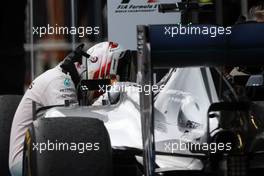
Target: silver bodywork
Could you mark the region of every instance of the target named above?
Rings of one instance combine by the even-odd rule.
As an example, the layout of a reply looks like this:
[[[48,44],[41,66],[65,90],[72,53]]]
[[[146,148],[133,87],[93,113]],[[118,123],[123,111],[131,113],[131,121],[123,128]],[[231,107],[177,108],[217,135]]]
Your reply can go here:
[[[217,95],[209,69],[205,68],[183,68],[172,72],[169,78],[165,83],[164,89],[155,95],[155,134],[156,150],[163,152],[192,154],[187,150],[174,150],[166,148],[166,145],[172,144],[176,141],[191,142],[205,142],[207,137],[207,110],[211,103],[219,101]],[[109,133],[112,147],[130,147],[142,149],[142,138],[140,114],[138,86],[134,83],[120,83],[118,84],[126,87],[125,91],[120,92],[120,99],[116,104],[100,105],[101,97],[97,101],[95,106],[83,107],[76,106],[52,108],[45,113],[44,118],[63,117],[67,118],[69,116],[96,118],[103,121]],[[188,157],[162,156],[156,155],[156,163],[162,168],[174,167],[174,169],[202,169],[203,165],[201,161],[197,159]],[[216,128],[218,123],[217,119],[210,119],[210,131]],[[192,125],[187,125],[190,121]],[[137,157],[139,161],[142,159]]]

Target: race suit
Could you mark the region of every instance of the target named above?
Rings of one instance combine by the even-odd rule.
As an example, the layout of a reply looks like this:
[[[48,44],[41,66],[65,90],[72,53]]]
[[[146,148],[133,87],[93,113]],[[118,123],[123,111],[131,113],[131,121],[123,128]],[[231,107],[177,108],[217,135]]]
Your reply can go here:
[[[33,81],[24,95],[16,111],[13,121],[11,131],[10,141],[9,160],[9,166],[12,176],[18,176],[22,175],[22,167],[23,151],[25,134],[28,128],[33,122],[32,105],[32,101],[36,102],[38,108],[43,106],[58,105],[64,104],[65,100],[69,100],[71,102],[77,102],[77,98],[76,91],[75,87],[70,75],[64,73],[59,65],[54,68],[49,70],[42,74]]]

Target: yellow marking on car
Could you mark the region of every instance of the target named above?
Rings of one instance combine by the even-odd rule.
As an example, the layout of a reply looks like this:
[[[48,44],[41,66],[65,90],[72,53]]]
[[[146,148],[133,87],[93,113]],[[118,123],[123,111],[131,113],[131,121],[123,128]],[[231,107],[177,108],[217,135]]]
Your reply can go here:
[[[255,121],[255,119],[253,115],[251,115],[251,121],[255,128],[258,130],[258,127]]]
[[[237,134],[237,135],[239,142],[239,147],[237,148],[242,149],[243,145],[242,139],[240,134]]]

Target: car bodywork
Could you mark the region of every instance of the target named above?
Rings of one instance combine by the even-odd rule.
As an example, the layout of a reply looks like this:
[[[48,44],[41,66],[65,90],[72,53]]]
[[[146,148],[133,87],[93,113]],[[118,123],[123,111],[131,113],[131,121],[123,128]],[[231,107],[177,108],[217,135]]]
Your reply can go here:
[[[203,66],[216,67],[245,65],[249,66],[256,65],[263,65],[263,60],[261,59],[264,55],[263,50],[264,45],[263,40],[264,37],[262,31],[264,26],[260,23],[243,23],[232,26],[231,33],[212,37],[206,34],[192,34],[178,35],[174,37],[170,35],[166,35],[166,29],[174,29],[182,26],[176,25],[164,25],[138,26],[138,60],[139,70],[138,76],[140,85],[152,84],[152,72],[153,68],[184,67],[196,67]],[[153,138],[155,124],[152,122],[155,117],[154,103],[152,95],[145,95],[141,93],[140,97],[142,124],[147,129],[143,131],[144,160],[145,174],[149,176],[155,175],[155,164],[153,161],[156,152],[155,145],[155,138]],[[239,109],[241,97],[236,96],[234,91],[229,86],[229,88],[235,99],[229,99],[229,101],[234,101],[236,105],[230,107],[230,103],[216,110],[222,111],[229,108],[233,112],[225,117],[221,113],[219,120],[222,121],[232,119],[234,124],[225,129],[231,130],[238,140],[238,144],[233,148],[243,148],[240,132],[244,133],[247,139],[254,138],[252,132],[249,121],[249,114],[240,115],[236,114],[237,110],[247,111],[249,108]],[[229,165],[226,174],[231,175],[247,175],[248,164],[243,161],[243,154],[249,157],[249,152],[254,153],[254,151],[250,151],[246,149],[238,152],[238,160],[231,157],[227,157],[227,165]],[[208,129],[207,131],[208,143],[211,143],[210,136],[210,123],[207,123]],[[207,28],[218,27],[213,25],[193,25],[200,28],[206,27]],[[220,167],[210,168],[216,173]],[[209,152],[206,158],[212,158]],[[213,103],[208,110],[210,114]],[[220,158],[214,157],[217,161]],[[251,145],[247,143],[246,147]],[[186,29],[189,27],[185,25]]]
[[[186,150],[181,151],[177,151],[172,148],[168,147],[169,143],[173,143],[179,141],[201,142],[206,139],[207,123],[207,110],[212,102],[216,102],[218,98],[210,72],[209,68],[191,68],[187,69],[181,69],[173,70],[166,77],[167,81],[162,90],[156,94],[155,103],[155,133],[156,149],[161,152],[174,153],[180,153],[191,154],[191,152]],[[81,106],[57,107],[50,109],[44,114],[44,118],[61,117],[73,116],[80,117],[96,118],[103,121],[110,135],[112,148],[126,147],[142,149],[142,137],[140,111],[139,100],[139,89],[136,83],[126,83],[119,83],[115,86],[121,86],[125,87],[125,91],[119,92],[120,98],[118,102],[114,104],[91,106]],[[172,156],[158,156],[156,162],[162,168],[175,167],[181,169],[193,169],[198,170],[203,168],[202,162],[197,159]],[[211,119],[211,126],[212,130],[217,127],[217,119]],[[206,90],[205,86],[210,87],[210,93]],[[205,79],[210,81],[205,83]],[[202,75],[202,72],[207,73]]]
[[[206,36],[193,36],[192,40],[186,40],[186,36],[181,36],[176,39],[160,36],[163,32],[164,26],[139,26],[138,31],[138,80],[139,84],[131,83],[120,83],[116,86],[122,86],[127,87],[127,91],[120,91],[119,100],[114,103],[110,100],[116,98],[116,94],[109,95],[106,99],[106,105],[101,105],[85,107],[76,106],[62,107],[56,107],[48,110],[42,117],[47,118],[59,117],[64,118],[71,116],[87,118],[95,118],[103,120],[110,136],[112,148],[117,149],[124,148],[125,152],[132,148],[141,150],[144,156],[136,155],[137,161],[143,164],[145,175],[153,175],[154,172],[162,172],[162,169],[169,170],[204,170],[206,166],[204,161],[212,158],[211,153],[196,152],[185,150],[175,150],[172,145],[181,141],[193,143],[213,142],[208,140],[214,136],[215,130],[219,125],[219,120],[224,120],[215,114],[209,118],[208,111],[213,103],[223,100],[218,94],[217,86],[211,69],[202,67],[207,66],[217,67],[227,64],[235,65],[238,64],[263,64],[263,60],[258,59],[263,53],[263,40],[259,40],[257,33],[263,29],[263,25],[259,24],[246,24],[239,26],[232,27],[232,35],[213,38]],[[139,91],[138,86],[152,85],[152,67],[188,67],[193,68],[180,68],[176,70],[171,70],[160,83],[164,85],[164,90],[147,94],[143,91]],[[230,127],[231,131],[240,130],[244,133],[248,133],[250,128],[244,128],[236,121],[235,126]],[[248,40],[247,43],[241,37],[246,31],[251,31],[253,27],[257,32],[244,37]],[[238,99],[228,82],[224,81],[227,85],[226,86],[238,102]],[[256,137],[262,140],[263,136],[258,132],[261,135],[253,136],[257,133],[252,132],[253,138]],[[253,166],[262,162],[250,162]],[[241,143],[239,133],[231,133],[238,136]],[[225,117],[233,120],[232,116]],[[243,170],[239,175],[244,175]],[[220,79],[224,79],[220,73]],[[96,104],[100,104],[100,98]],[[227,134],[228,128],[223,134]],[[252,149],[245,152],[252,152]],[[149,35],[145,35],[147,30]],[[171,147],[166,147],[171,143]],[[237,111],[234,107],[233,111]],[[246,167],[238,167],[243,169]]]

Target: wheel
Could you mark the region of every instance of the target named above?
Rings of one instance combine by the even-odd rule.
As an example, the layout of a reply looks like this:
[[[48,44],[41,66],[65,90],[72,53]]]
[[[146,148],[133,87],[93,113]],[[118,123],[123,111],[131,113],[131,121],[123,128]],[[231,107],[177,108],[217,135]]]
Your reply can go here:
[[[26,133],[23,160],[23,176],[45,176],[49,175],[56,176],[70,176],[74,175],[83,176],[109,176],[112,172],[112,150],[108,133],[102,121],[92,118],[70,117],[61,117],[59,118],[43,118],[36,120]]]
[[[9,144],[11,128],[12,123],[15,112],[20,101],[22,97],[21,95],[1,95],[0,98],[0,146],[0,175],[6,176],[10,176],[8,164],[9,148]]]
[[[229,156],[227,160],[227,166],[228,176],[247,176],[248,174],[248,160],[247,156],[244,156],[239,155],[235,156]]]

